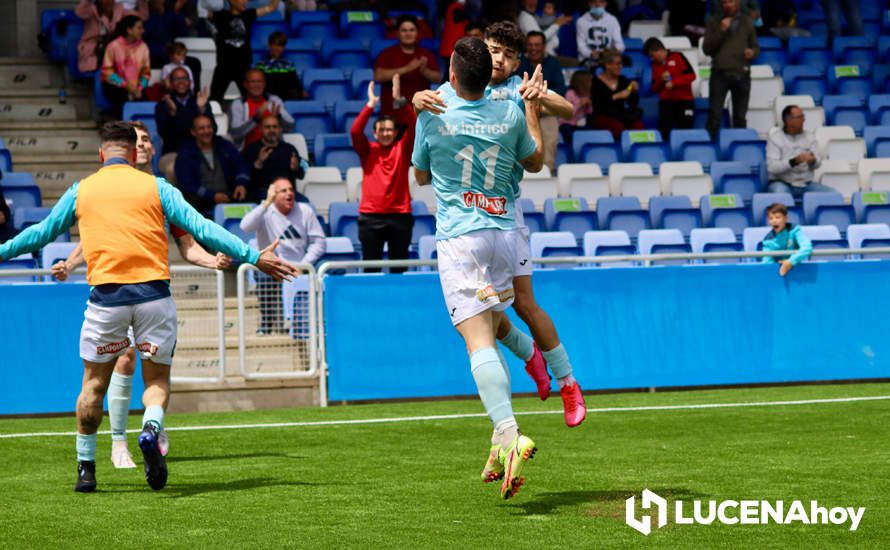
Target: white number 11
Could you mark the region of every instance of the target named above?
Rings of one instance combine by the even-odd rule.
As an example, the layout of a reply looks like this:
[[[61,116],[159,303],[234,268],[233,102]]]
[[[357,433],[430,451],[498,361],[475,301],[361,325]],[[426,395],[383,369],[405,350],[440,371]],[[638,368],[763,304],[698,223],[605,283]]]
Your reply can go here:
[[[485,175],[483,187],[487,190],[493,189],[495,184],[495,169],[500,149],[500,145],[493,145],[478,154],[479,159],[485,161]],[[461,181],[463,187],[470,187],[471,183],[473,167],[473,156],[475,151],[473,145],[467,145],[454,156],[455,160],[462,163],[462,168]]]

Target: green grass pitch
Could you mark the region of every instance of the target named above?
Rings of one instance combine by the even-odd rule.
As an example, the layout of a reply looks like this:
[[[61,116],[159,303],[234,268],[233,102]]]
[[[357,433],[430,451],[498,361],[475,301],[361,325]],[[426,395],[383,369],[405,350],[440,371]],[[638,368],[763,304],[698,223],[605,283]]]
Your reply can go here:
[[[114,470],[110,463],[110,437],[100,434],[97,461],[98,493],[76,495],[73,436],[0,437],[0,548],[606,548],[782,548],[887,547],[890,543],[890,457],[888,450],[890,400],[742,407],[592,412],[580,428],[566,429],[560,414],[519,414],[520,428],[537,441],[539,452],[526,468],[526,484],[513,500],[500,500],[497,486],[483,484],[478,477],[487,453],[490,424],[484,416],[388,422],[205,430],[176,430],[183,427],[369,419],[481,413],[478,400],[340,406],[316,409],[168,415],[171,441],[169,485],[159,493],[148,489],[141,471],[141,456],[136,452],[137,470]],[[867,507],[858,531],[851,532],[848,525],[667,525],[646,537],[624,524],[625,500],[646,487],[671,500],[818,500],[821,505]],[[587,396],[589,408],[759,402],[890,395],[890,384],[859,384]],[[0,435],[30,432],[74,432],[74,419],[0,419]],[[545,403],[527,397],[514,401],[516,412],[555,411],[560,405],[556,394]]]

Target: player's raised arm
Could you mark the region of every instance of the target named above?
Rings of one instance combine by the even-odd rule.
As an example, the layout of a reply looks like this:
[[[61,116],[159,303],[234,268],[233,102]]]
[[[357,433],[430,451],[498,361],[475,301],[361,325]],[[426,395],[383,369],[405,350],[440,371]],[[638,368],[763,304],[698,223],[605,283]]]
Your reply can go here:
[[[543,141],[540,124],[540,112],[541,108],[540,99],[542,92],[546,94],[546,87],[540,73],[540,66],[538,66],[531,80],[526,83],[528,77],[524,74],[524,84],[526,89],[523,93],[523,98],[526,103],[525,124],[522,124],[522,116],[518,125],[521,129],[519,138],[520,142],[518,150],[520,152],[519,161],[525,170],[535,173],[540,171],[543,167],[544,156]],[[522,153],[533,150],[523,157]],[[527,125],[527,131],[522,127]]]
[[[65,260],[60,260],[51,266],[52,276],[60,281],[66,281],[70,273],[74,271],[77,267],[84,263],[83,248],[82,243],[78,243]]]
[[[183,258],[188,262],[199,267],[222,270],[228,268],[231,264],[231,258],[223,253],[211,254],[202,247],[193,236],[188,234],[175,238],[176,243]]]
[[[64,194],[53,208],[49,215],[39,223],[28,227],[15,237],[0,246],[0,261],[13,258],[23,253],[36,251],[53,241],[60,235],[69,229],[74,222],[76,210],[76,201],[78,184],[74,183]]]

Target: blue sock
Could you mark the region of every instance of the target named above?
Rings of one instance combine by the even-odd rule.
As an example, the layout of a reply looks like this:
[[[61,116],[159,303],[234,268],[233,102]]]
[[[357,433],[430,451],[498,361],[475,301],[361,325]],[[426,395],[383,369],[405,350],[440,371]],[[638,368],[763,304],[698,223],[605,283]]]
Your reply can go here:
[[[528,335],[517,329],[513,324],[510,331],[501,341],[510,351],[520,359],[527,362],[532,356],[534,352],[533,346],[534,340]]]
[[[122,375],[114,372],[111,377],[109,388],[107,393],[109,418],[112,434],[112,440],[126,440],[126,432],[129,408],[132,386],[132,375]]]
[[[564,378],[572,374],[572,368],[567,354],[561,342],[560,345],[549,351],[543,351],[542,353],[548,365],[554,376],[558,379]]]
[[[470,358],[472,372],[480,397],[488,415],[494,425],[513,416],[511,400],[510,384],[495,348],[483,348],[472,354]]]
[[[500,348],[495,348],[498,358],[505,373],[506,374],[508,383],[512,382],[511,381],[510,371],[505,358]]]
[[[155,405],[146,407],[143,417],[143,426],[151,421],[159,431],[163,429],[164,410],[161,406]]]
[[[79,433],[76,436],[76,449],[78,461],[95,461],[95,456],[97,435],[95,434],[84,435]]]

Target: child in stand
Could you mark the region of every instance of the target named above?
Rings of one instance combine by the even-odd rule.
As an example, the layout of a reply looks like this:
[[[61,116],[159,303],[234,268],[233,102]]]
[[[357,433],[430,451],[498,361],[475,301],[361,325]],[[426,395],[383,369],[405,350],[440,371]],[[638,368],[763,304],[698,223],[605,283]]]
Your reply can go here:
[[[189,79],[192,84],[192,91],[194,91],[194,76],[190,68],[186,63],[187,47],[181,42],[177,41],[167,45],[167,51],[170,61],[169,63],[163,66],[161,74],[161,79],[165,87],[168,91],[172,89],[169,77],[173,70],[178,68],[182,68],[188,72]]]
[[[764,257],[761,263],[780,263],[779,275],[784,277],[791,269],[802,261],[810,257],[813,249],[811,241],[799,227],[788,223],[788,212],[785,205],[778,203],[774,203],[767,208],[767,220],[772,229],[763,240],[761,248],[765,251],[779,251],[783,250],[794,251],[789,257]]]
[[[568,119],[559,119],[560,124],[559,128],[565,143],[571,143],[572,135],[574,131],[587,125],[588,118],[592,113],[591,89],[592,79],[592,74],[584,70],[578,70],[573,73],[565,97],[573,106],[573,116]]]

